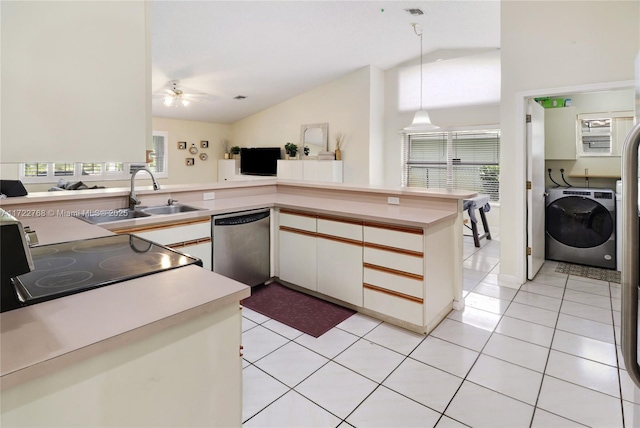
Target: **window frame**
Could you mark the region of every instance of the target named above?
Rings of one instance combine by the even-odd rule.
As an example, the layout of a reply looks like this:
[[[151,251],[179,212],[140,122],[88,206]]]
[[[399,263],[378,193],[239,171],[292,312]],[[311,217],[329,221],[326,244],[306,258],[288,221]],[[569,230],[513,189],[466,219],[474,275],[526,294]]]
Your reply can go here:
[[[482,170],[486,168],[491,176],[496,175],[491,171],[495,168],[499,175],[500,159],[501,130],[499,125],[487,125],[487,126],[456,128],[445,128],[432,131],[416,132],[402,132],[402,187],[435,188],[437,187],[417,184],[412,184],[411,172],[412,168],[431,168],[439,171],[435,179],[439,182],[437,188],[457,188],[453,185],[453,181],[469,179],[462,170],[463,168],[470,169],[478,168],[478,178],[471,177],[472,181],[480,180],[484,183]],[[482,133],[493,134],[497,133],[497,151],[491,161],[456,159],[454,157],[457,150],[454,146],[457,139],[462,136],[477,134],[481,138]],[[427,148],[423,151],[426,155],[432,154],[434,159],[412,160],[412,138],[431,135],[434,143],[441,147]],[[466,189],[490,194],[492,202],[499,202],[499,179],[497,183],[496,189],[488,189],[483,186],[480,190],[477,184],[472,188]],[[461,147],[469,149],[469,145]]]
[[[63,161],[51,162],[27,162],[19,164],[19,179],[26,184],[57,184],[60,179],[71,181],[96,182],[105,181],[118,181],[129,180],[131,177],[131,170],[142,165],[149,168],[149,164],[141,162],[67,162]],[[151,135],[163,137],[164,141],[163,172],[157,172],[150,168],[156,178],[168,178],[168,153],[169,149],[168,140],[168,132],[164,131],[153,131]],[[46,165],[46,175],[36,176],[26,176],[27,165],[35,164]],[[73,165],[73,174],[67,175],[56,175],[55,164]],[[100,170],[99,174],[82,175],[83,165],[92,165]],[[115,164],[121,171],[108,171],[107,164]]]

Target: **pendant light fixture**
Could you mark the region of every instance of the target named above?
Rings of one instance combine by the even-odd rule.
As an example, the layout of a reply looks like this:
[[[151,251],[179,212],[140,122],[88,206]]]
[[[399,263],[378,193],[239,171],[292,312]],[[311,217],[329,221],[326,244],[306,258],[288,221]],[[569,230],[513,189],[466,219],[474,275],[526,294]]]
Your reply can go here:
[[[428,112],[423,107],[423,32],[418,23],[410,23],[414,31],[420,38],[420,109],[415,113],[413,121],[410,125],[404,128],[404,130],[413,132],[420,131],[426,131],[438,129],[440,128],[433,124],[430,119]]]

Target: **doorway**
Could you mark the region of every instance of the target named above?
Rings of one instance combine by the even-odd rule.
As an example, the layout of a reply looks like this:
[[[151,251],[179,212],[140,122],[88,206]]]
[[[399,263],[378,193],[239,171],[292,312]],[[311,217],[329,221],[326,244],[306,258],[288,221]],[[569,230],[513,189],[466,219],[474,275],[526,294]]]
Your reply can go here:
[[[533,235],[540,234],[539,228],[545,225],[544,218],[539,218],[541,212],[544,217],[544,209],[540,210],[539,205],[536,210],[535,204],[541,204],[544,198],[535,198],[537,203],[527,202],[524,215],[517,218],[522,219],[521,231],[523,229],[523,244],[521,248],[526,249],[519,259],[522,264],[517,270],[522,276],[519,280],[523,283],[537,274],[536,266],[529,267],[531,260],[527,254],[542,254],[544,259],[544,248],[539,247],[545,243],[536,241]],[[553,98],[561,98],[568,94],[583,94],[635,88],[634,81],[621,81],[587,85],[543,89],[521,92],[517,94],[518,117],[525,118],[529,108],[529,101],[538,98],[548,97]],[[544,146],[544,139],[527,146],[527,136],[528,130],[527,126],[518,127],[518,133],[516,141],[522,142],[525,154],[524,166],[531,165],[534,158],[534,153],[544,153],[544,147],[538,147],[539,143]],[[527,201],[529,198],[528,194],[531,190],[522,189],[527,193],[527,197],[523,192],[523,200]],[[608,161],[615,162],[613,157]],[[529,224],[533,225],[530,229]]]

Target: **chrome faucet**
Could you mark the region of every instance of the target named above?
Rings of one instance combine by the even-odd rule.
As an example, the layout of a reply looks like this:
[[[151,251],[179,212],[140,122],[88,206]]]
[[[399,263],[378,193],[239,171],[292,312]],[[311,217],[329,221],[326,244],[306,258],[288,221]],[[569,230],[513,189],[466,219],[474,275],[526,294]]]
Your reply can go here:
[[[153,183],[153,188],[155,191],[160,190],[160,186],[153,174],[148,168],[142,168],[137,170],[132,174],[131,179],[131,185],[129,199],[129,209],[131,210],[135,209],[136,205],[140,205],[140,201],[137,198],[135,191],[134,183],[136,175],[141,171],[145,171],[151,176]]]

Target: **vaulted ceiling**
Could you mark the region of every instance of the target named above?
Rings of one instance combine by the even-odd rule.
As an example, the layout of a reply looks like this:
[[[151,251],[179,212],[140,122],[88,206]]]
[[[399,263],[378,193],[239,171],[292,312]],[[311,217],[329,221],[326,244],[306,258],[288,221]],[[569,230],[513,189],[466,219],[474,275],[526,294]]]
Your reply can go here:
[[[154,116],[222,123],[231,123],[368,65],[385,70],[419,57],[419,40],[410,24],[415,21],[422,28],[425,59],[431,61],[445,57],[454,57],[489,48],[498,48],[500,41],[500,1],[468,1],[438,0],[434,1],[153,1],[152,7],[152,88],[155,95],[152,104]],[[171,80],[179,80],[179,87],[194,100],[188,107],[165,107],[161,96]],[[412,15],[406,9],[421,9],[423,15]],[[239,100],[235,96],[247,97]]]

